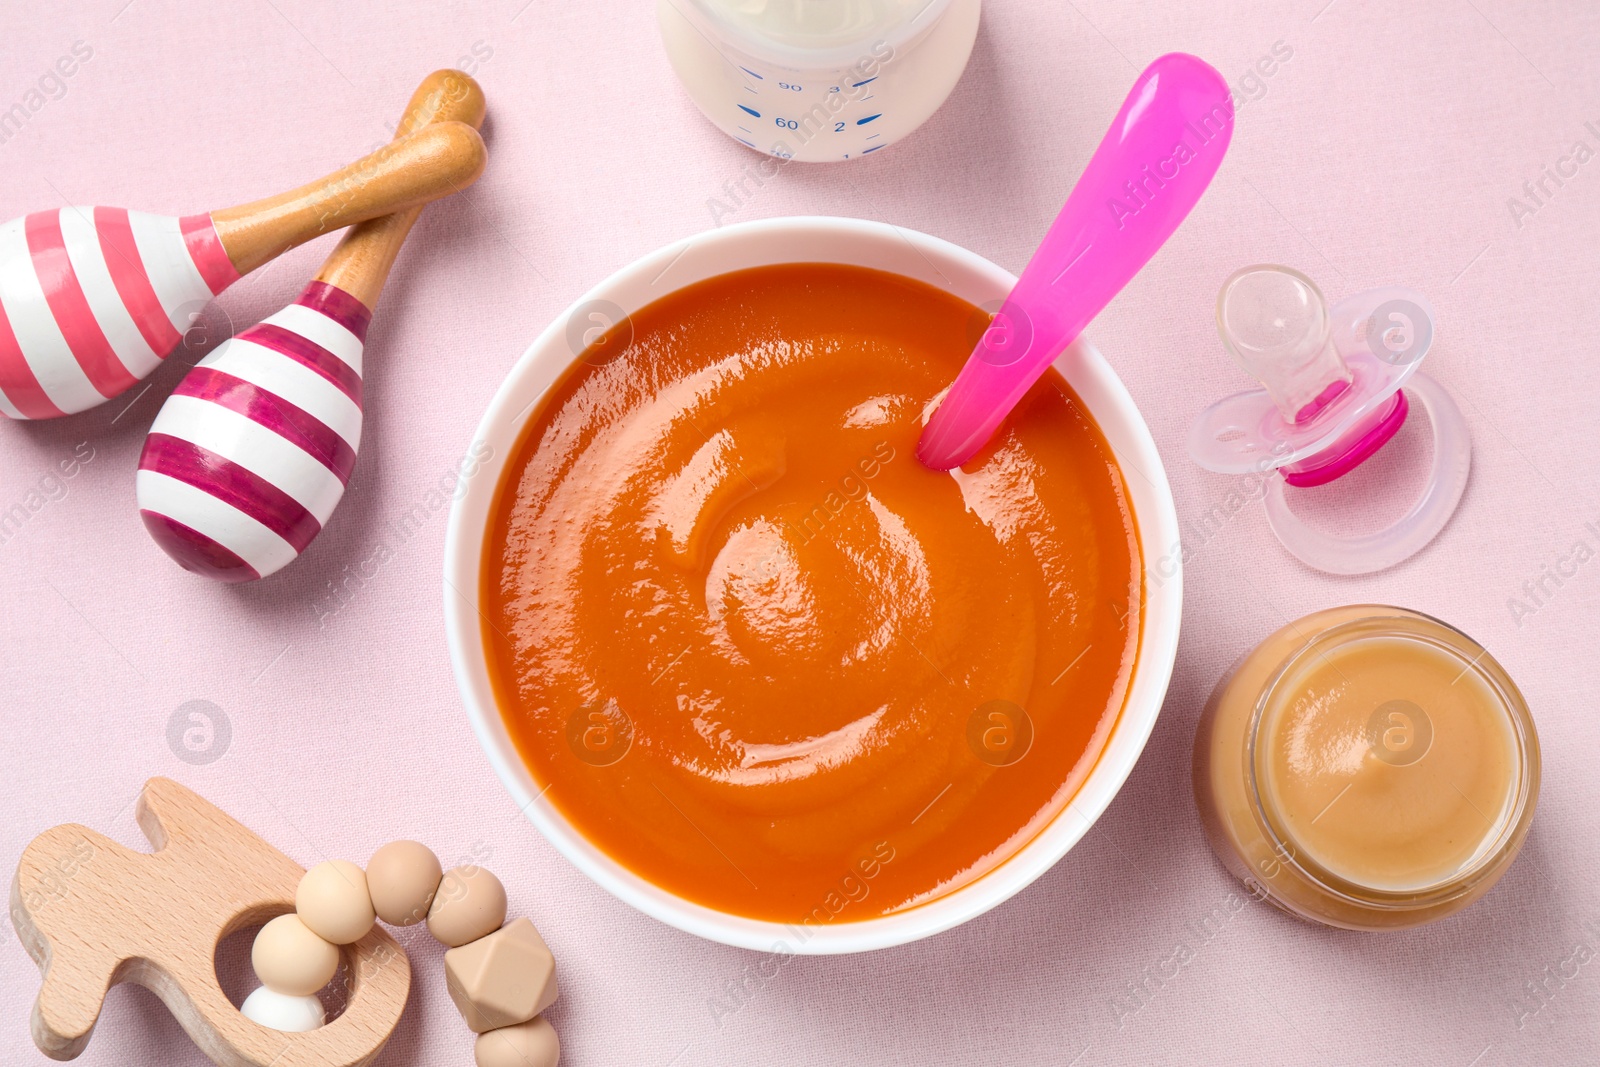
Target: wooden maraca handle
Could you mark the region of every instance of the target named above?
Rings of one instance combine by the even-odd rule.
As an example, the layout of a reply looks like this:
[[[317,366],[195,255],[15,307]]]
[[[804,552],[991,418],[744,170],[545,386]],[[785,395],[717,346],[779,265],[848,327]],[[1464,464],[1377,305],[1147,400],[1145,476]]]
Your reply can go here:
[[[399,251],[425,205],[421,204],[355,225],[344,236],[316,275],[316,280],[333,285],[359,300],[369,311],[373,310]],[[477,82],[460,70],[444,68],[429,75],[414,92],[396,132],[397,141],[429,125],[446,122],[463,122],[475,128],[482,123],[486,109],[484,94]]]
[[[210,214],[224,251],[240,274],[246,274],[290,248],[322,234],[436,199],[469,186],[481,174],[487,155],[478,131],[463,122],[433,124],[394,142],[317,181],[276,196]]]

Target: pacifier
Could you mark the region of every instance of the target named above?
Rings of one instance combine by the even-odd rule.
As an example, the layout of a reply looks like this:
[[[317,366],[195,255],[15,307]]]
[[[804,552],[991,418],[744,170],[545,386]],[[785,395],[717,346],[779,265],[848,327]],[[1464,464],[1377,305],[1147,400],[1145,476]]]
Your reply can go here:
[[[1417,370],[1434,339],[1435,317],[1424,295],[1400,286],[1379,287],[1345,298],[1330,309],[1320,289],[1305,274],[1279,265],[1255,265],[1238,270],[1222,285],[1217,304],[1218,329],[1225,347],[1264,388],[1223,398],[1200,413],[1189,435],[1189,453],[1198,464],[1218,473],[1266,475],[1265,505],[1271,530],[1290,553],[1314,568],[1336,574],[1365,574],[1389,568],[1419,551],[1443,528],[1460,500],[1470,468],[1470,438],[1459,408],[1440,385]],[[1414,402],[1422,407],[1433,425],[1433,456],[1424,489],[1404,517],[1380,531],[1343,537],[1311,526],[1290,510],[1285,487],[1320,487],[1350,472],[1388,443],[1409,416]]]

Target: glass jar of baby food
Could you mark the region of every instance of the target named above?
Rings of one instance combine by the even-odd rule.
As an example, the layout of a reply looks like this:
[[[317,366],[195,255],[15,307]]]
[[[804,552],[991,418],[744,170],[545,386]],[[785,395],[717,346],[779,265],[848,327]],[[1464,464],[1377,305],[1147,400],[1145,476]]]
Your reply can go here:
[[[1539,788],[1540,760],[1536,732],[1522,695],[1500,664],[1479,643],[1438,619],[1398,607],[1359,605],[1320,611],[1281,628],[1243,658],[1218,684],[1202,714],[1195,741],[1193,771],[1196,802],[1211,844],[1223,863],[1253,895],[1309,922],[1365,930],[1409,928],[1450,915],[1483,896],[1513,862],[1528,832]]]

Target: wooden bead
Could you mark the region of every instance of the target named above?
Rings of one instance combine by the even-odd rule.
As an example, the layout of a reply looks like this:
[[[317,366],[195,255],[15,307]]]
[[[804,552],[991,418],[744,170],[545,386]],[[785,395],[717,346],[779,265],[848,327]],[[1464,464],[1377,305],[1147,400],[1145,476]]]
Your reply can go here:
[[[312,867],[301,880],[296,892],[296,910],[302,922],[320,937],[337,945],[351,944],[359,940],[369,932],[376,918],[364,873],[355,864],[342,860],[329,860]]]
[[[428,927],[435,938],[450,947],[458,947],[486,936],[499,928],[506,918],[507,900],[503,885],[495,875],[480,866],[460,866],[444,874],[429,912]]]
[[[367,885],[375,912],[384,922],[398,926],[408,926],[426,919],[443,875],[441,865],[435,854],[425,846],[415,841],[401,840],[384,845],[373,854],[366,868]]]
[[[243,1015],[262,1026],[278,1031],[301,1033],[318,1029],[323,1026],[326,1018],[323,1005],[317,996],[297,996],[284,994],[262,986],[248,996],[240,1009]]]
[[[541,1016],[523,1024],[490,1031],[479,1035],[475,1044],[475,1062],[478,1067],[556,1067],[560,1054],[560,1045],[554,1028]]]
[[[314,994],[333,978],[339,963],[339,949],[312,931],[295,915],[289,914],[272,919],[259,931],[252,946],[251,959],[257,978],[273,992],[287,996],[302,997]]]

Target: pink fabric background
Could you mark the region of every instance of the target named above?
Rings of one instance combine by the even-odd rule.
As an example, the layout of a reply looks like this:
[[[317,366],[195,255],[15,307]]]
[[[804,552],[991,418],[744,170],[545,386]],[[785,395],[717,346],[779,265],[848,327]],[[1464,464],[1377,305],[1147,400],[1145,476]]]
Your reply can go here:
[[[97,0],[81,5],[6,4],[0,17],[0,110],[22,97],[80,39],[95,55],[0,150],[0,219],[63,203],[121,205],[177,214],[228,205],[299,183],[379,143],[422,74],[464,59],[488,91],[491,167],[475,189],[428,211],[403,256],[369,338],[366,440],[349,496],[307,556],[270,582],[225,588],[180,572],[145,537],[134,509],[133,471],[144,431],[183,368],[165,367],[148,394],[50,425],[0,425],[0,510],[24,500],[81,441],[94,455],[0,550],[0,679],[7,697],[0,743],[0,859],[8,866],[37,831],[75,820],[137,843],[130,805],[147,776],[169,774],[201,791],[303,863],[366,855],[396,835],[430,841],[445,859],[479,854],[558,953],[563,997],[552,1013],[571,1065],[804,1064],[1585,1064],[1600,1056],[1600,886],[1596,628],[1600,563],[1571,563],[1575,542],[1600,550],[1593,311],[1600,305],[1600,162],[1589,162],[1518,226],[1506,202],[1579,140],[1600,147],[1600,8],[1574,0],[1252,0],[1194,5],[990,0],[972,63],[949,103],[919,133],[868,161],[786,168],[723,221],[803,212],[879,218],[948,238],[1019,271],[1140,67],[1171,48],[1200,53],[1236,82],[1281,41],[1294,55],[1250,90],[1229,159],[1197,213],[1090,331],[1147,413],[1186,525],[1225,500],[1232,484],[1188,462],[1184,435],[1199,406],[1247,382],[1219,349],[1210,309],[1222,278],[1249,261],[1297,264],[1335,296],[1389,281],[1424,289],[1442,322],[1429,370],[1458,396],[1473,433],[1473,475],[1458,514],[1433,546],[1388,574],[1342,580],[1307,571],[1274,543],[1258,503],[1191,537],[1183,641],[1166,708],[1141,762],[1116,803],[1072,855],[1006,906],[943,937],[862,957],[790,961],[720,1021],[708,1006],[762,958],[681,935],[633,912],[584,880],[521,819],[470,736],[447,662],[438,603],[445,512],[431,499],[504,373],[530,340],[588,286],[644,253],[713,224],[706,204],[759,159],[711,129],[673,80],[645,0],[349,4]],[[1206,935],[1199,924],[1236,890],[1204,845],[1190,793],[1188,756],[1198,707],[1225,665],[1280,623],[1327,605],[1390,601],[1442,616],[1483,640],[1525,689],[1544,741],[1544,793],[1526,853],[1488,898],[1457,918],[1414,932],[1383,937],[1314,929],[1252,904]],[[444,993],[439,948],[413,936],[414,1002],[380,1063],[392,1067],[470,1064],[470,1037]],[[188,1067],[204,1061],[152,995],[115,990],[83,1063]],[[206,317],[214,340],[292,299],[332,242],[328,237],[236,285]],[[27,1036],[36,969],[9,932],[0,946],[0,1063],[46,1063]],[[168,718],[188,700],[214,701],[231,723],[231,744],[214,763],[190,766],[168,746]],[[329,586],[385,543],[394,556],[330,615]],[[1563,583],[1520,620],[1507,602],[1558,565]],[[1409,483],[1378,470],[1363,477],[1391,507]],[[393,524],[417,504],[430,518],[409,537]]]

